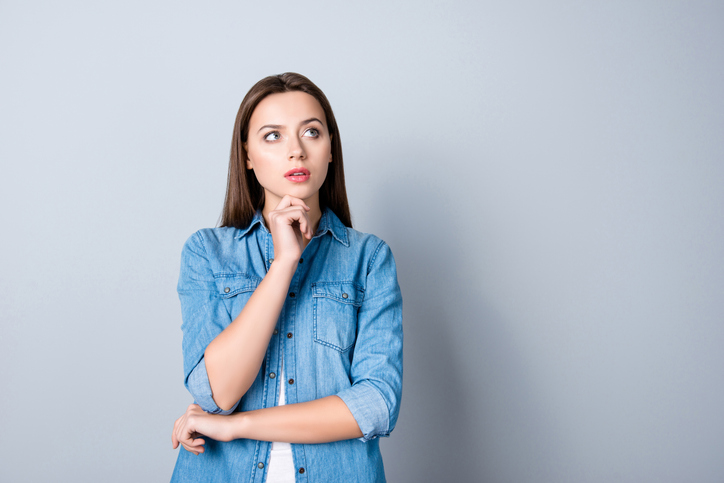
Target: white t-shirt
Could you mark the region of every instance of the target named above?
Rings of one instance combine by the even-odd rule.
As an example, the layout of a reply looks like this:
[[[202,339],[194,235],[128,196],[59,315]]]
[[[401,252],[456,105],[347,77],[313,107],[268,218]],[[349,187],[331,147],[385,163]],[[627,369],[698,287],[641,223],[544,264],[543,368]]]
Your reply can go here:
[[[272,442],[266,479],[266,483],[295,483],[295,470],[291,447],[290,443],[278,442]],[[282,357],[281,366],[281,373],[279,376],[280,385],[278,406],[282,406],[286,404],[285,389],[284,362]]]

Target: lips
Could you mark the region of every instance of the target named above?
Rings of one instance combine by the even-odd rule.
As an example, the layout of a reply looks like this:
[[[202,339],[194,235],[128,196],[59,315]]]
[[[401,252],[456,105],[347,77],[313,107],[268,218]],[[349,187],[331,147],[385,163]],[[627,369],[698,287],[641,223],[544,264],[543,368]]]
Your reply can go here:
[[[296,182],[300,182],[305,181],[309,179],[310,173],[306,168],[299,167],[301,168],[294,168],[285,173],[285,178],[291,181]]]

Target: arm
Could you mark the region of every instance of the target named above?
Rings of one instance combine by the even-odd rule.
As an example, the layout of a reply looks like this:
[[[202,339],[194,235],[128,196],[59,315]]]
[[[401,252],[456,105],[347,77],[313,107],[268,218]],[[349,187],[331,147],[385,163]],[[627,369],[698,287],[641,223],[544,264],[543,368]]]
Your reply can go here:
[[[345,403],[355,418],[363,434],[362,441],[368,441],[379,436],[388,436],[394,428],[398,418],[402,393],[403,356],[402,305],[401,291],[397,279],[396,265],[391,250],[386,243],[379,240],[367,270],[366,296],[358,312],[357,326],[358,330],[350,372],[351,386],[337,394]]]
[[[280,261],[275,261],[236,319],[223,330],[207,347],[204,353],[206,369],[214,400],[218,406],[224,410],[232,408],[246,392],[253,382],[259,371],[280,312],[297,262],[284,264]]]
[[[329,442],[362,437],[362,433],[353,416],[343,401],[338,396],[329,396],[314,401],[267,408],[246,412],[241,412],[228,416],[213,415],[205,412],[197,405],[191,405],[183,416],[176,421],[172,437],[173,448],[183,445],[185,449],[196,454],[202,453],[205,440],[193,436],[204,435],[219,441],[228,441],[242,438],[266,441],[280,441],[292,443],[309,444]]]
[[[285,197],[274,212],[269,215],[279,226],[272,229],[276,260],[263,280],[252,286],[254,291],[239,316],[233,322],[220,298],[214,274],[211,267],[203,234],[199,232],[190,237],[183,248],[178,290],[182,312],[183,345],[185,385],[196,401],[205,411],[216,414],[230,414],[258,373],[298,259],[295,250],[301,253],[302,236],[311,237],[312,231],[305,211],[308,207],[300,200]],[[295,220],[300,224],[298,228],[291,227]]]
[[[269,216],[276,258],[266,275],[254,292],[236,319],[209,343],[204,353],[205,365],[213,399],[220,408],[226,411],[233,408],[250,387],[259,371],[275,326],[287,295],[288,288],[296,269],[302,246],[302,234],[308,238],[312,237],[312,229],[306,213],[309,209],[301,200],[285,196],[276,208]],[[297,234],[292,225],[299,222],[299,230]]]
[[[367,296],[358,314],[358,333],[351,369],[352,386],[336,395],[308,402],[268,408],[222,417],[207,414],[194,404],[176,421],[172,438],[174,449],[180,443],[188,450],[197,454],[203,450],[204,441],[193,437],[203,434],[221,441],[243,438],[300,443],[316,443],[358,438],[367,441],[378,436],[387,436],[394,428],[399,412],[402,384],[402,302],[394,260],[388,246],[382,241],[377,247],[368,269]]]

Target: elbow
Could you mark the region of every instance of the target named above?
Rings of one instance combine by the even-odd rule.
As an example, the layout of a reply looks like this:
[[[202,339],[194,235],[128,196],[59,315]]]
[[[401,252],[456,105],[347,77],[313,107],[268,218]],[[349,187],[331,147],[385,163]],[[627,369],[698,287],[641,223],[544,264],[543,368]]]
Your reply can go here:
[[[225,362],[218,359],[214,353],[209,351],[207,347],[204,357],[204,361],[208,384],[209,397],[214,401],[214,405],[224,412],[230,412],[234,410],[243,396],[250,388],[254,380],[246,381],[231,378],[228,370],[224,370]]]
[[[219,396],[214,396],[212,391],[205,364],[205,360],[203,358],[188,375],[185,382],[186,387],[194,399],[195,403],[199,405],[206,413],[227,415],[233,412],[236,408],[241,398],[231,402],[217,400]]]
[[[206,412],[211,414],[226,415],[233,413],[241,400],[230,401],[220,400],[218,397],[214,396],[211,390],[205,391],[194,391],[189,388],[189,391],[193,397],[196,404],[197,404]]]
[[[235,410],[239,403],[243,394],[238,394],[233,390],[239,388],[224,388],[219,381],[214,380],[209,374],[208,395],[211,402],[209,405],[213,411],[206,411],[209,412],[213,412],[216,414],[229,414]],[[245,393],[248,388],[243,390]]]
[[[229,414],[235,410],[239,403],[240,399],[225,398],[219,397],[214,395],[212,390],[212,398],[215,402],[215,406],[220,409],[220,414]]]

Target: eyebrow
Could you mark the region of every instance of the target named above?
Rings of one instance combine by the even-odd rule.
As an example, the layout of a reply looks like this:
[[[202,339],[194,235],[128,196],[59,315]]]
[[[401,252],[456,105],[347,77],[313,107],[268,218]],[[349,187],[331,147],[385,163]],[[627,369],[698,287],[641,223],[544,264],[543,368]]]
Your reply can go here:
[[[257,131],[260,132],[266,128],[279,129],[285,127],[281,125],[268,124],[263,126]],[[318,118],[310,118],[301,122],[302,125],[305,125],[315,121],[319,123],[323,126],[324,126],[324,122],[323,124]]]

